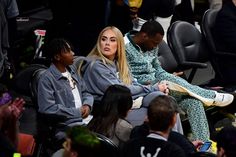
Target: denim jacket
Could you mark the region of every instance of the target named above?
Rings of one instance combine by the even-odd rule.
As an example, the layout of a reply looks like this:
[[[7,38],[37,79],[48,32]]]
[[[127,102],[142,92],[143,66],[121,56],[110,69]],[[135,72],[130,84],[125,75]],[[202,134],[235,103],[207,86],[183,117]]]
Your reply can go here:
[[[116,84],[125,85],[119,78],[116,64],[105,64],[99,59],[87,58],[86,63],[81,70],[85,71],[83,73],[83,77],[89,92],[93,95],[95,100],[101,100],[101,99],[107,88],[111,85]],[[148,86],[142,85],[133,80],[132,84],[125,86],[130,89],[132,96],[133,100],[139,97],[145,96],[150,93],[155,91],[159,91],[159,88],[156,86]]]
[[[51,65],[41,77],[39,81],[38,88],[38,100],[39,112],[41,113],[50,114],[62,117],[66,119],[62,124],[67,125],[77,122],[82,122],[82,118],[81,116],[80,109],[75,108],[74,98],[72,92],[71,87],[67,78],[62,75],[60,71],[56,68],[54,64],[51,64]],[[87,92],[87,89],[84,82],[75,72],[70,66],[66,69],[70,72],[72,77],[75,81],[81,97],[82,105],[89,105],[91,108],[93,104],[93,96]]]

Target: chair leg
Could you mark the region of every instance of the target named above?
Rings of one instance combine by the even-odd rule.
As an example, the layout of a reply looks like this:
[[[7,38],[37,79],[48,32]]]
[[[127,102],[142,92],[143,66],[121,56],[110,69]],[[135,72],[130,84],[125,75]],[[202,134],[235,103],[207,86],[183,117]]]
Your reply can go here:
[[[191,83],[195,74],[197,70],[197,68],[193,68],[187,80],[187,81]]]

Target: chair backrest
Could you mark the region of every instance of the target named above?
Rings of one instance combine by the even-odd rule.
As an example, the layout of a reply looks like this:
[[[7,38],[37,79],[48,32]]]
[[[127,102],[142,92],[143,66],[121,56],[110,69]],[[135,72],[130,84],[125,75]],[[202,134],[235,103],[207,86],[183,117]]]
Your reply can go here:
[[[74,56],[73,65],[74,66],[77,68],[79,67],[82,61],[85,61],[85,57],[83,56]]]
[[[30,84],[31,98],[32,100],[36,105],[38,109],[37,102],[37,96],[38,84],[39,80],[42,75],[46,70],[46,66],[45,68],[41,68],[36,70],[33,74],[29,83]]]
[[[82,56],[74,56],[73,65],[72,66],[77,73],[79,68],[81,68],[85,63],[86,65],[87,59],[86,61],[86,57]],[[84,71],[80,69],[80,73],[82,77]]]
[[[206,62],[208,61],[208,51],[206,46],[204,42],[203,41],[202,35],[198,29],[193,25],[187,22],[183,21],[175,21],[168,29],[167,34],[167,38],[168,44],[177,61],[179,69],[182,70],[186,70],[193,69],[188,79],[189,82],[191,82],[195,73],[197,68],[206,68],[207,66]]]
[[[234,69],[235,65],[236,54],[223,49],[219,48],[224,45],[221,41],[222,39],[218,41],[216,40],[217,38],[214,33],[213,30],[217,16],[220,11],[221,10],[215,9],[208,9],[204,14],[202,19],[201,28],[202,31],[211,54],[210,56],[210,60],[213,68],[215,72],[214,84],[222,86],[224,86],[226,91],[231,91],[235,89],[236,88],[231,86],[235,86],[235,77],[232,77],[231,74],[236,73],[232,70]]]
[[[215,9],[208,9],[204,14],[202,18],[201,26],[201,30],[203,34],[209,48],[212,53],[216,52],[216,50],[214,40],[212,34],[212,29],[215,23],[216,17],[218,13],[219,10]]]
[[[119,155],[119,151],[118,146],[115,145],[110,139],[103,135],[95,132],[94,133],[97,137],[99,140],[101,144],[100,148],[100,152],[98,153],[101,153],[97,156],[110,157],[118,157]]]
[[[216,74],[215,77],[216,82],[220,82],[222,81],[217,81],[217,79],[219,80],[223,80],[223,76],[219,66],[218,58],[216,52],[217,54],[217,52],[214,39],[212,33],[212,29],[215,24],[216,17],[219,11],[220,10],[214,9],[208,9],[204,14],[202,18],[201,26],[201,30],[203,34],[205,40],[209,49],[211,54],[209,60],[211,61],[212,67],[213,67]]]
[[[159,45],[158,56],[158,58],[160,62],[163,69],[170,73],[177,72],[178,70],[178,66],[177,62],[174,57],[172,52],[167,43],[163,40]]]
[[[31,96],[30,86],[29,85],[31,78],[35,71],[36,71],[41,68],[46,68],[46,66],[45,65],[37,64],[32,64],[27,67],[23,69],[17,73],[14,79],[14,90],[20,94],[27,96]]]

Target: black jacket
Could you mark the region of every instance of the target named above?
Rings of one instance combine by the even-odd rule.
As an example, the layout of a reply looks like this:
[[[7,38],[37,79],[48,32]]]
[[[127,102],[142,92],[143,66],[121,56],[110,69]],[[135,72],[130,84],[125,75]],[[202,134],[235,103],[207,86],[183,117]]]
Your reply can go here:
[[[122,152],[121,155],[123,157],[139,157],[148,156],[148,154],[154,157],[185,157],[185,154],[183,150],[177,145],[173,143],[159,139],[148,137],[144,138],[138,138],[131,140],[128,142],[126,144],[123,148],[121,152]]]

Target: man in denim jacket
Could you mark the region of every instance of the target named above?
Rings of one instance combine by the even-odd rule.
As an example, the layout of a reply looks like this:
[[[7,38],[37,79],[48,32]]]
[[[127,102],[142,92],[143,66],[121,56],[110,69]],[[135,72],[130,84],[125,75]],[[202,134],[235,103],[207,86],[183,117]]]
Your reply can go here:
[[[83,81],[77,74],[70,65],[73,64],[73,56],[74,54],[71,49],[69,44],[63,39],[55,39],[48,45],[48,53],[52,59],[52,63],[48,69],[44,72],[40,78],[38,86],[38,100],[39,112],[48,115],[53,115],[58,121],[60,126],[64,131],[67,126],[83,125],[83,119],[89,116],[90,112],[92,108],[93,100],[93,96],[88,93],[85,85]]]

